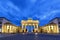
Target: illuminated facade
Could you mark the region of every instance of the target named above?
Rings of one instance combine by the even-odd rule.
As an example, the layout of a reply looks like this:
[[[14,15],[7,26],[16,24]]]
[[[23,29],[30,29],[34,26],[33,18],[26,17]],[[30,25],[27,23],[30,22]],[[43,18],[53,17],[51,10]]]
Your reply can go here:
[[[59,33],[59,29],[57,24],[53,23],[49,23],[51,24],[48,24],[42,27],[42,32],[47,33]]]
[[[32,33],[34,29],[34,32],[37,32],[38,31],[38,27],[39,21],[37,20],[32,20],[31,18],[27,20],[23,20],[21,21],[22,27],[23,32],[24,31],[26,31],[26,29],[28,33],[28,30],[26,28],[26,26],[30,25],[28,26],[32,27],[31,26],[35,28],[31,31]],[[25,30],[24,30],[24,29],[25,29]]]
[[[2,17],[0,17],[0,32],[2,32],[2,28],[5,23],[8,22],[6,18]]]
[[[29,20],[22,20],[21,23],[22,24],[21,29],[22,31],[20,32],[28,32],[28,30],[26,28],[27,24],[28,25],[32,26],[33,24],[34,30],[33,28],[32,32],[45,33],[59,33],[59,28],[57,24],[55,23],[50,23],[44,26],[40,27],[39,26],[39,21],[37,20],[27,19]]]
[[[54,23],[52,23],[52,22],[46,25],[41,27],[40,25],[39,27],[39,21],[38,20],[34,20],[30,18],[27,20],[22,20],[21,22],[21,26],[18,27],[18,26],[12,24],[8,21],[4,22],[2,25],[1,32],[4,33],[26,33],[30,32],[29,33],[33,32],[36,33],[34,32],[39,33],[59,33],[59,29],[58,24]],[[28,26],[29,28],[27,28]],[[32,28],[33,26],[33,30]],[[30,28],[30,30],[28,29]]]
[[[0,32],[5,33],[16,33],[18,31],[18,27],[17,26],[10,23],[9,20],[3,17],[0,17]]]
[[[59,33],[60,31],[60,17],[57,17],[53,19],[50,21],[57,24],[59,28]]]
[[[2,33],[17,33],[18,31],[18,27],[8,22],[4,24],[2,28]]]

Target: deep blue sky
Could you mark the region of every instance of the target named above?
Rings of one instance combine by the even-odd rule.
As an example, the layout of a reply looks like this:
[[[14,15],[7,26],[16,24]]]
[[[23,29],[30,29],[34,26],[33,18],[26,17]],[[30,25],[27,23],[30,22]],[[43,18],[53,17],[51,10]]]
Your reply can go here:
[[[24,20],[22,19],[27,20],[28,18],[32,18],[34,20],[39,20],[40,23],[38,24],[41,26],[48,24],[49,21],[56,17],[60,17],[60,0],[0,0],[0,17],[4,17],[10,20],[11,22],[12,23],[18,26],[20,25],[21,20]]]

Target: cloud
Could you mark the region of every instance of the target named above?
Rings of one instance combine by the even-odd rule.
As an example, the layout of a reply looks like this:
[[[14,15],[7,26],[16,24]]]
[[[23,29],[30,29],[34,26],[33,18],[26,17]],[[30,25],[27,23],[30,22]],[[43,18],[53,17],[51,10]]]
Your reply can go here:
[[[50,18],[57,17],[58,14],[60,14],[60,10],[54,10],[49,12],[48,12],[40,16],[35,16],[38,18],[40,18],[40,20],[43,20],[49,17],[49,18],[52,17]],[[56,14],[57,14],[57,15],[56,16]]]
[[[27,1],[23,0],[14,0],[12,3],[12,0],[11,1],[9,0],[0,0],[0,15],[2,15],[7,18],[10,20],[11,20],[12,23],[19,25],[21,20],[27,18],[28,19],[30,17],[34,19],[34,18],[38,18],[39,20],[40,22],[41,20],[41,24],[46,24],[46,22],[47,22],[53,18],[59,15],[57,14],[60,14],[60,10],[59,7],[60,9],[59,4],[60,6],[59,2],[60,2],[59,0],[55,1],[57,0],[25,0]],[[15,3],[15,1],[16,1],[16,2]],[[18,1],[18,2],[17,3],[17,1]],[[56,7],[56,5],[57,5],[57,6]],[[7,16],[8,17],[6,17],[6,16]]]
[[[21,17],[20,16],[21,10],[10,1],[8,0],[6,1],[0,1],[0,17],[2,17],[2,16],[7,18],[8,19],[13,23],[15,24],[19,24],[19,22],[15,23],[15,22],[19,20],[17,19]],[[16,19],[16,17],[17,17],[17,18]],[[13,20],[14,20],[14,21],[13,22]]]
[[[33,3],[34,3],[38,0],[29,0]]]
[[[21,10],[10,1],[7,1],[5,3],[3,3],[4,1],[0,3],[0,12],[4,13],[4,14],[8,14],[8,16],[10,15],[10,16],[14,16],[15,17],[15,16],[19,16],[19,14],[21,13]],[[11,14],[14,14],[14,15]],[[15,15],[15,16],[14,16]]]

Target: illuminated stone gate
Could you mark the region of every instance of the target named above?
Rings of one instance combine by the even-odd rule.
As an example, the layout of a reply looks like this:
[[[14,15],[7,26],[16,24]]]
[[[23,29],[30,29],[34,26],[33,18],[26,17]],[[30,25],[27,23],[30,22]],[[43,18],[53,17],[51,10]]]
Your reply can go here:
[[[27,25],[34,27],[34,32],[37,32],[38,31],[38,27],[39,21],[37,20],[33,20],[30,18],[27,20],[22,20],[21,23],[23,32],[28,32],[28,29],[27,31],[26,26],[29,26]],[[33,32],[33,31],[32,30],[32,32]]]

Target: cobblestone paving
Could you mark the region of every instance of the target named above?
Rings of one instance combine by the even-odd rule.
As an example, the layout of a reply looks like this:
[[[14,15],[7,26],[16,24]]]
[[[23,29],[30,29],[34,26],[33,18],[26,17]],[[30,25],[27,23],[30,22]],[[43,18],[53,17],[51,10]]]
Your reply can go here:
[[[51,34],[53,35],[49,34],[36,34],[32,33],[28,34],[24,34],[18,33],[20,34],[8,34],[9,36],[6,36],[7,34],[4,34],[6,37],[0,37],[0,40],[60,40],[60,34]]]

